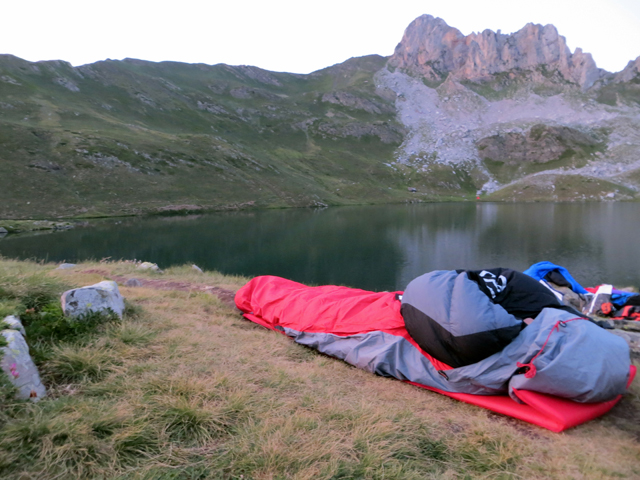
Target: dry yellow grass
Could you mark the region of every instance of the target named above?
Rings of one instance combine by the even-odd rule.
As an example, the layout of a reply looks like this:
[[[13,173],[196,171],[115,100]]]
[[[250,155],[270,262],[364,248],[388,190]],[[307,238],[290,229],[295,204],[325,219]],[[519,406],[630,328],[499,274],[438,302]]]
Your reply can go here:
[[[610,414],[560,435],[390,379],[378,377],[298,345],[283,336],[250,323],[216,297],[199,291],[168,291],[121,287],[123,295],[143,312],[119,325],[109,327],[82,345],[65,345],[53,360],[59,362],[71,355],[103,358],[99,376],[59,377],[45,368],[52,396],[36,405],[22,406],[0,430],[0,470],[5,478],[168,478],[321,479],[358,478],[447,479],[470,478],[640,478],[640,389],[637,382],[627,397]],[[83,285],[102,280],[105,275],[81,272],[99,269],[107,275],[124,275],[238,288],[244,279],[178,269],[163,274],[140,273],[125,263],[85,264],[74,269],[48,273],[69,284]]]

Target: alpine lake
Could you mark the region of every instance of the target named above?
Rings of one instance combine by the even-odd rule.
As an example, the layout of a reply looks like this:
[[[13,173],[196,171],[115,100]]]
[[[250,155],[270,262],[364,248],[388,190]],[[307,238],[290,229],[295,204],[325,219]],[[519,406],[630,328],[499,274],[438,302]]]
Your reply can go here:
[[[320,209],[249,210],[201,215],[158,217],[133,217],[91,221],[89,226],[43,234],[8,235],[0,240],[0,253],[3,257],[74,263],[90,259],[134,259],[156,263],[162,268],[192,262],[203,269],[244,276],[275,275],[311,285],[335,284],[376,291],[403,290],[410,280],[431,270],[506,267],[522,271],[537,262],[546,260],[565,267],[585,287],[607,282],[619,287],[640,286],[640,203],[479,203],[443,203],[324,208]]]

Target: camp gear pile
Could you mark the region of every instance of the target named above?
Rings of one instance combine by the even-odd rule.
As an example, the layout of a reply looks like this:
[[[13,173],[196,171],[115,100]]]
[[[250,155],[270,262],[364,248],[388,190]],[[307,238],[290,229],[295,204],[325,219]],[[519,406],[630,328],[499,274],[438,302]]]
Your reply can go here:
[[[489,269],[476,271],[435,271],[414,279],[403,292],[373,292],[338,286],[309,287],[286,279],[270,276],[256,277],[237,292],[236,304],[247,319],[284,334],[299,343],[373,373],[391,377],[557,431],[561,431],[604,414],[618,402],[633,378],[636,369],[630,364],[629,349],[625,341],[601,328],[572,307],[563,304],[555,293],[531,277],[508,269]]]
[[[616,320],[640,321],[640,294],[617,289],[611,285],[605,284],[590,288],[584,288],[575,280],[565,268],[549,262],[540,262],[531,266],[524,273],[537,280],[555,294],[562,304],[571,306],[580,311],[585,315],[609,318]]]

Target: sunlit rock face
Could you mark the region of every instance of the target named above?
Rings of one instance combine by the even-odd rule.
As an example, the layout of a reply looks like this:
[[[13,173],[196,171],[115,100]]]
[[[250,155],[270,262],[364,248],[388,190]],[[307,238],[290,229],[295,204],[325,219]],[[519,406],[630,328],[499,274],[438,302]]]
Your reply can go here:
[[[553,25],[542,25],[530,23],[515,33],[507,35],[489,30],[464,36],[459,30],[447,25],[444,20],[428,15],[422,15],[410,24],[389,63],[391,66],[423,75],[429,80],[435,81],[443,79],[450,73],[461,79],[477,81],[489,78],[493,74],[510,71],[516,69],[531,70],[543,65],[545,69],[557,70],[567,81],[578,84],[584,89],[591,87],[596,81],[604,76],[605,72],[597,67],[590,54],[578,49],[572,54],[566,43],[565,37],[561,36]]]

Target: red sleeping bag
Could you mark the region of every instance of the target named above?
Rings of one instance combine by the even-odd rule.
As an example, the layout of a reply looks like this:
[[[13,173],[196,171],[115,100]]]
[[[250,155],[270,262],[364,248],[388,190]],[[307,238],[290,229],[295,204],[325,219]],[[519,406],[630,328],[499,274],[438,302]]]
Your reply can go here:
[[[353,345],[359,346],[378,341],[377,349],[393,344],[394,354],[385,358],[398,358],[398,352],[410,359],[417,354],[437,371],[444,372],[452,368],[435,359],[422,350],[408,334],[400,309],[399,292],[370,292],[351,288],[334,286],[310,287],[282,278],[271,276],[261,276],[253,279],[238,291],[235,298],[236,304],[247,319],[293,338],[297,342],[346,361],[356,366],[385,375],[388,369],[381,371],[377,367],[361,363],[353,354]],[[423,388],[558,432],[593,419],[607,412],[621,399],[621,395],[607,402],[593,403],[579,403],[553,396],[525,390],[518,390],[514,392],[523,403],[518,403],[507,395],[484,395],[450,392],[432,385],[409,381],[410,377],[399,374],[390,374],[397,378]],[[632,366],[627,387],[633,380],[636,369]],[[332,346],[338,344],[340,340],[348,340],[338,349]]]

